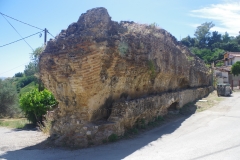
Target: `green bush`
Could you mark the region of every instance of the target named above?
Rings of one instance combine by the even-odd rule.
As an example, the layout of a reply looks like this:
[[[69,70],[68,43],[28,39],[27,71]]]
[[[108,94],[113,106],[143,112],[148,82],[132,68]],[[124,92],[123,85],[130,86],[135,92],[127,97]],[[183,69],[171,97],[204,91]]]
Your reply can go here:
[[[52,106],[56,105],[57,103],[52,93],[49,91],[45,89],[44,90],[39,92],[37,89],[33,89],[33,90],[23,95],[20,99],[20,107],[25,114],[27,119],[33,123],[35,124],[38,122],[42,122],[42,117],[45,113],[46,115],[47,110],[50,110]]]
[[[21,72],[17,72],[19,73],[16,73],[14,77],[23,77],[23,73]]]

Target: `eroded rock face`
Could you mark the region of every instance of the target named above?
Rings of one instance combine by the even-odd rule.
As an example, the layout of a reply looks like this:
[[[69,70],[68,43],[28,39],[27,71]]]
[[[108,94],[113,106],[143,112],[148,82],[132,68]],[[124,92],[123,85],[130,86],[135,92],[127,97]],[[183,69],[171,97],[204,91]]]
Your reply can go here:
[[[113,133],[123,134],[126,128],[131,128],[139,118],[145,117],[147,121],[151,121],[155,117],[159,115],[163,115],[167,113],[167,108],[174,104],[178,109],[186,103],[206,95],[211,89],[207,88],[210,84],[210,74],[203,61],[194,55],[185,47],[178,43],[174,37],[166,31],[158,28],[154,25],[145,25],[132,22],[117,22],[111,21],[111,18],[105,8],[95,8],[81,15],[79,19],[76,23],[72,23],[67,29],[62,31],[54,40],[50,40],[40,58],[40,70],[41,78],[46,88],[51,90],[59,102],[59,108],[55,110],[54,117],[55,119],[52,130],[52,134],[57,136],[56,141],[59,144],[68,142],[73,145],[82,146],[86,146],[90,143],[99,143]],[[131,113],[131,108],[136,105],[144,108],[136,113]]]

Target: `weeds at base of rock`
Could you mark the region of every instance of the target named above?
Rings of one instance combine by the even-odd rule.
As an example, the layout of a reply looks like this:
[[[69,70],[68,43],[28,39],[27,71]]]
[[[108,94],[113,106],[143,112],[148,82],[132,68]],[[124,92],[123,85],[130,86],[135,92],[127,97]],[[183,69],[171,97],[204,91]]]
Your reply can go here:
[[[108,138],[109,143],[110,142],[114,142],[118,140],[118,136],[117,135],[113,133],[114,134],[111,134]]]
[[[50,135],[50,131],[52,127],[53,119],[54,118],[49,118],[51,117],[46,116],[44,121],[42,122],[44,123],[38,123],[38,125],[39,127],[37,128],[45,134]]]
[[[102,142],[104,144],[108,142],[108,140],[107,139],[103,139]]]
[[[135,127],[130,129],[125,132],[123,136],[120,137],[123,138],[131,138],[140,133],[157,126],[161,125],[163,123],[164,119],[162,116],[157,116],[159,117],[155,117],[154,120],[147,123],[146,124],[145,119],[141,119],[141,120],[136,122],[136,126]]]

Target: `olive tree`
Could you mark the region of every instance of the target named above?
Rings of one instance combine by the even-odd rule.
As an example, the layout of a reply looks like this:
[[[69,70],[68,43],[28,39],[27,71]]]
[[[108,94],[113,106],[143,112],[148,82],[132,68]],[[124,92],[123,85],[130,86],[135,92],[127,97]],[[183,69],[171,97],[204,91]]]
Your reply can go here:
[[[0,80],[0,117],[12,117],[19,112],[18,108],[18,104],[17,102],[18,98],[16,88],[9,82],[11,81],[5,80]]]

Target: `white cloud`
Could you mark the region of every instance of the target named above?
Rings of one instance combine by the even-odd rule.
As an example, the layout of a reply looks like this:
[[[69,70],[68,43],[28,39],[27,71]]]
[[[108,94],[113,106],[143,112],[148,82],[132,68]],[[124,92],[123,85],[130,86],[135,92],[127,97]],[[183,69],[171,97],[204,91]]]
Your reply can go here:
[[[225,1],[224,3],[220,4],[211,4],[211,5],[200,9],[194,10],[191,11],[191,16],[205,19],[209,19],[211,21],[216,25],[212,30],[216,30],[222,33],[226,32],[227,31],[231,36],[235,36],[239,34],[240,28],[240,1],[236,2],[230,1]]]

